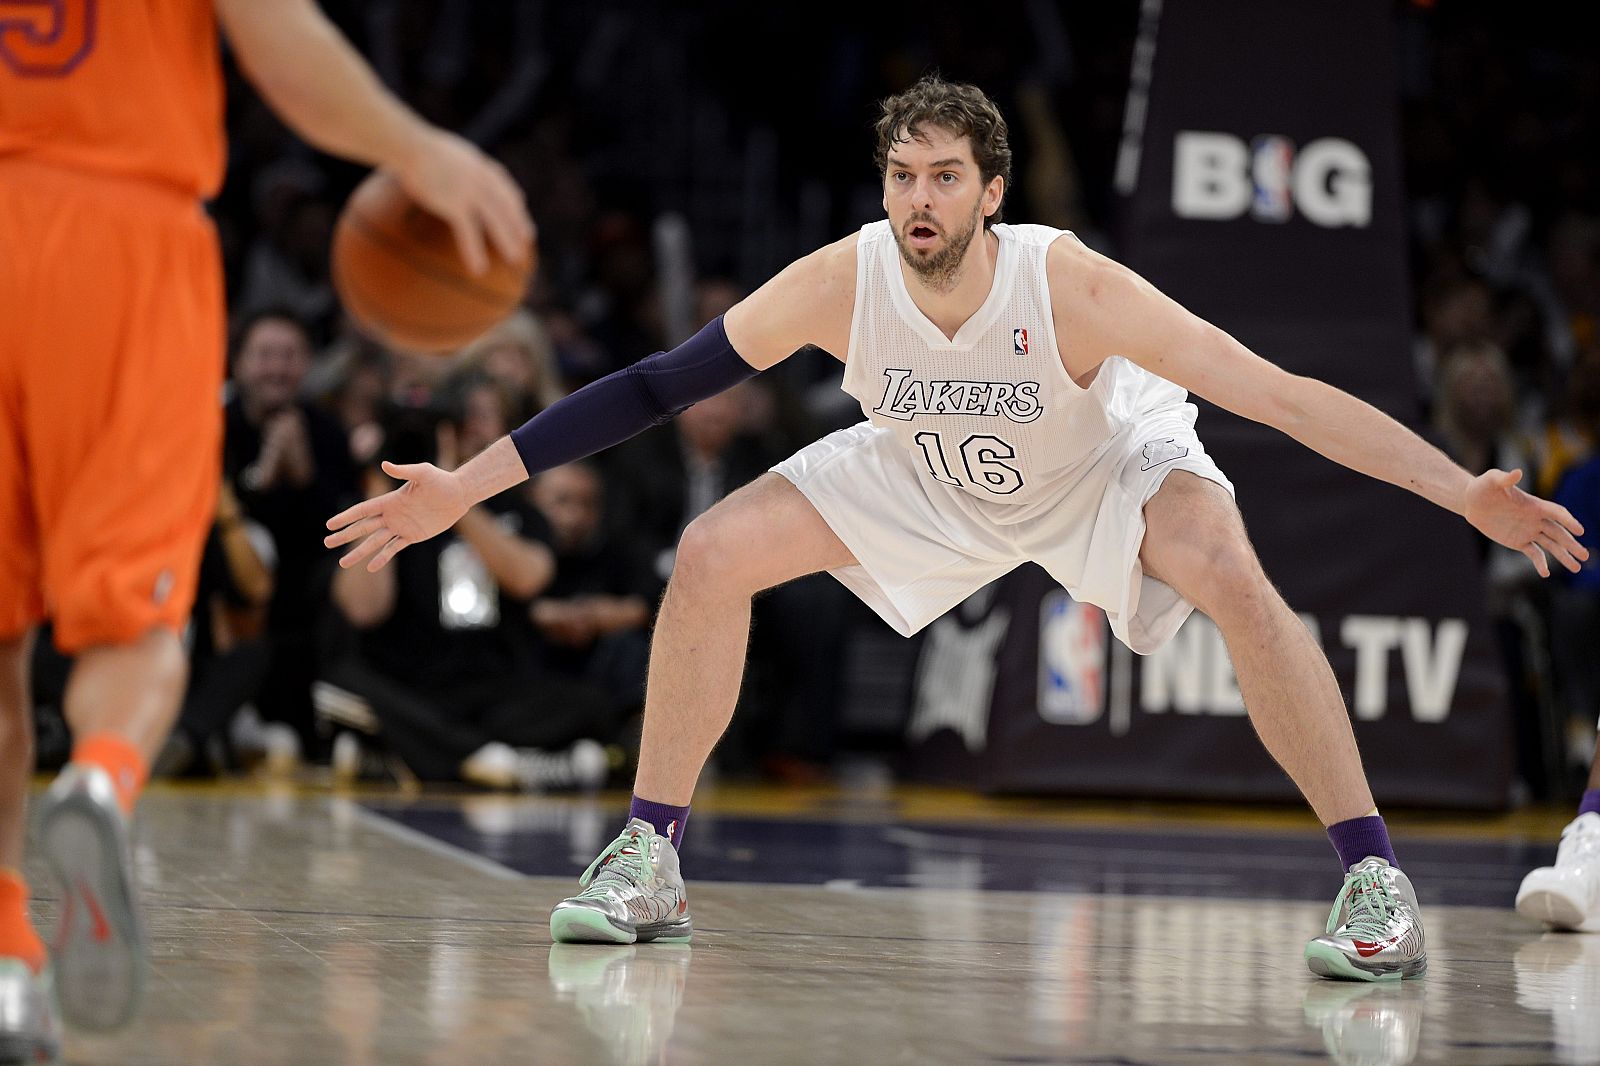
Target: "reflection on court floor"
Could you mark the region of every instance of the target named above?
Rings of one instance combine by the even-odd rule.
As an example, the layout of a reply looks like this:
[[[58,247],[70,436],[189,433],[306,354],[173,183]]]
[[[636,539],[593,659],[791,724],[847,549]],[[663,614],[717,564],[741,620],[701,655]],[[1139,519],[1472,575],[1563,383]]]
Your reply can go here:
[[[447,797],[346,799],[322,793],[157,789],[148,798],[137,857],[157,957],[149,1000],[138,1026],[114,1038],[71,1038],[71,1063],[383,1064],[1198,1063],[1600,1063],[1600,936],[1545,934],[1509,909],[1510,886],[1527,863],[1548,858],[1547,844],[1400,835],[1398,844],[1433,895],[1426,912],[1432,965],[1425,980],[1385,987],[1318,981],[1301,964],[1302,942],[1322,924],[1337,881],[1321,840],[1253,827],[1251,813],[1191,831],[1170,826],[1002,825],[966,818],[879,820],[863,805],[838,803],[842,820],[696,812],[685,858],[697,927],[692,945],[551,945],[547,911],[616,829],[620,797],[601,802]],[[35,905],[50,922],[53,900]]]
[[[1115,829],[959,824],[900,824],[875,821],[697,815],[681,856],[689,880],[848,886],[1196,896],[1241,899],[1331,900],[1330,877],[1338,869],[1332,850],[1321,833],[1242,833],[1221,828],[1175,832],[1148,827]],[[525,875],[570,876],[585,867],[625,819],[624,808],[557,807],[535,814],[496,797],[482,803],[369,803],[366,808],[412,830]],[[1552,842],[1419,840],[1396,834],[1396,846],[1423,903],[1508,907],[1526,870],[1554,861]]]

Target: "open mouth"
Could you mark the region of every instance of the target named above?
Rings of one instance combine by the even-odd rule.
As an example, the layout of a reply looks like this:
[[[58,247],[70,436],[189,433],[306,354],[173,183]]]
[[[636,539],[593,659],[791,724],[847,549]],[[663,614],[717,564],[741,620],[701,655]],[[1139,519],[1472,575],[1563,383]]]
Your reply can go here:
[[[937,231],[931,227],[919,224],[911,227],[907,234],[911,244],[916,247],[924,247],[932,244],[937,237]]]

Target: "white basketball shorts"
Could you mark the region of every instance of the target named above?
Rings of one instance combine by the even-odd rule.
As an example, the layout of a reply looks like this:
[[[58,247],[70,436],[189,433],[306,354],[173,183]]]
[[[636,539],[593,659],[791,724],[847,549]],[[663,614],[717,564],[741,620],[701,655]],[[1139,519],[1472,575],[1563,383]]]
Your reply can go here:
[[[1194,430],[1196,407],[1185,403],[1153,411],[1123,429],[1081,467],[1047,507],[1029,508],[1030,517],[1011,522],[1005,504],[991,503],[932,480],[891,432],[866,422],[829,434],[771,469],[798,487],[859,562],[831,573],[903,636],[915,633],[983,587],[1026,561],[1038,563],[1076,599],[1104,609],[1116,636],[1137,653],[1148,654],[1169,640],[1194,608],[1168,585],[1143,573],[1139,553],[1145,530],[1143,508],[1172,470],[1186,470],[1234,491],[1231,483],[1204,450]]]

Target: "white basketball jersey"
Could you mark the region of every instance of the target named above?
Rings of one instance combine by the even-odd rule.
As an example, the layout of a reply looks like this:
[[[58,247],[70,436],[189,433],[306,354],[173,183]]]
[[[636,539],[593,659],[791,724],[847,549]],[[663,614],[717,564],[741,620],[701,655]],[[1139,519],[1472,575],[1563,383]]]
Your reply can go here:
[[[1185,401],[1187,392],[1119,357],[1108,358],[1087,390],[1068,376],[1057,348],[1045,266],[1048,246],[1068,231],[1033,225],[994,225],[1000,245],[992,287],[984,304],[950,339],[914,304],[901,272],[900,254],[888,220],[879,220],[860,230],[854,310],[843,388],[858,400],[871,423],[894,433],[925,478],[978,503],[975,509],[1005,525],[1033,517],[1060,496],[1119,430],[1145,412]]]

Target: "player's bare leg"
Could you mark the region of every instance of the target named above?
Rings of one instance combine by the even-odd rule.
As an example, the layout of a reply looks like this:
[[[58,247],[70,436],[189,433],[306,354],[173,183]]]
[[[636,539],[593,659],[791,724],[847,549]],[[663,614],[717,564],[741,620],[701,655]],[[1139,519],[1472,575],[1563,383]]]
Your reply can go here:
[[[642,742],[635,788],[636,794],[673,805],[687,805],[702,767],[730,721],[744,672],[753,595],[811,573],[854,565],[854,557],[796,487],[779,475],[767,474],[722,501],[687,527],[681,538],[672,575],[654,629],[648,675]]]
[[[633,817],[616,840],[595,861],[580,879],[583,891],[557,905],[551,919],[552,937],[558,941],[632,942],[645,940],[686,941],[692,928],[674,846],[682,825],[640,816],[640,812],[686,810],[702,768],[732,717],[744,670],[754,594],[810,573],[854,565],[855,559],[800,491],[780,475],[768,474],[726,498],[688,526],[681,538],[673,571],[654,629]]]
[[[0,869],[20,870],[26,831],[26,802],[34,761],[34,730],[28,679],[28,665],[33,643],[32,632],[17,638],[0,642]]]
[[[60,1025],[57,1019],[46,950],[32,924],[27,909],[29,890],[21,870],[26,830],[26,804],[34,757],[34,737],[27,669],[34,639],[31,632],[0,642],[0,1005],[0,1062],[54,1061],[60,1047]]]
[[[125,644],[91,646],[79,652],[65,694],[65,713],[74,736],[72,759],[41,799],[38,815],[38,846],[60,885],[61,913],[51,944],[63,1014],[76,1026],[101,1030],[119,1027],[131,1018],[142,996],[147,966],[146,939],[137,903],[128,839],[130,818],[150,765],[178,711],[187,675],[187,658],[175,632],[158,627]]]
[[[1250,720],[1267,749],[1295,782],[1333,838],[1347,877],[1322,935],[1306,948],[1307,965],[1320,976],[1372,980],[1417,976],[1427,968],[1424,937],[1414,891],[1397,867],[1365,777],[1348,714],[1329,663],[1305,627],[1268,580],[1248,540],[1239,513],[1230,495],[1217,484],[1183,471],[1173,471],[1145,508],[1147,528],[1140,559],[1148,572],[1170,585],[1216,622],[1227,644]]]
[[[1265,746],[1298,786],[1325,826],[1365,815],[1374,807],[1343,698],[1326,656],[1266,576],[1248,540],[1239,512],[1225,488],[1182,470],[1171,473],[1145,508],[1147,528],[1140,558],[1147,572],[1173,587],[1218,625],[1227,643],[1250,719]]]
[[[65,715],[75,737],[109,733],[123,737],[149,762],[159,751],[175,721],[187,681],[187,658],[178,635],[165,627],[155,627],[131,643],[91,647],[78,654],[65,694]]]

